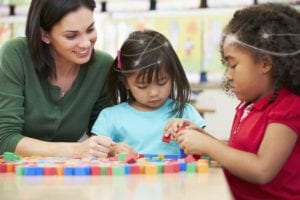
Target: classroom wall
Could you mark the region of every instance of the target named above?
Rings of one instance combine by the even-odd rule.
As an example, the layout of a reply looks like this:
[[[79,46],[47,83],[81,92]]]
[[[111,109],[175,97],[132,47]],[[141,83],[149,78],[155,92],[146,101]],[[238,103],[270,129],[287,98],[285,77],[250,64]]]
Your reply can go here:
[[[204,118],[207,123],[205,130],[209,132],[213,136],[225,141],[228,140],[230,134],[231,126],[235,111],[235,107],[237,106],[239,102],[234,96],[230,96],[226,94],[220,87],[216,89],[206,89],[199,93],[196,98],[196,107],[210,108],[216,111],[213,113],[205,113]]]

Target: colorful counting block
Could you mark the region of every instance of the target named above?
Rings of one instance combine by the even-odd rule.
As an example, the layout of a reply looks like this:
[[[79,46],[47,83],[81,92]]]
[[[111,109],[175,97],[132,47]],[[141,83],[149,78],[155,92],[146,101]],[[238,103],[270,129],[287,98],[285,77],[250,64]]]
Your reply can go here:
[[[101,167],[98,165],[92,165],[91,168],[91,175],[93,176],[97,175],[101,175]]]
[[[118,175],[116,176],[125,175],[125,167],[122,165],[116,165],[118,166],[113,166],[112,169],[112,175]]]
[[[186,168],[186,172],[189,173],[196,173],[196,163],[192,162],[188,163],[187,162]]]
[[[165,156],[164,154],[158,154],[157,156],[160,160],[164,160]]]
[[[126,158],[125,157],[125,162],[129,164],[137,163],[136,162],[136,156],[133,154],[128,154]]]
[[[112,175],[112,166],[108,164],[101,166],[101,171],[102,175],[108,175],[108,176]]]
[[[145,174],[153,175],[158,173],[157,166],[153,164],[148,164],[146,165],[145,166]]]
[[[59,176],[64,175],[64,165],[60,164],[59,163],[56,167],[57,173],[57,175],[61,175]]]
[[[0,163],[0,173],[6,173],[7,171],[7,164],[5,163]]]
[[[15,172],[15,165],[17,165],[13,162],[9,162],[5,164],[7,164],[7,172]]]
[[[193,157],[196,161],[197,160],[201,159],[201,155],[198,155],[194,154]]]
[[[65,166],[64,169],[64,175],[69,176],[73,176],[74,174],[74,166]]]
[[[184,158],[188,155],[185,154],[183,149],[180,149],[180,158]]]
[[[18,165],[15,167],[15,171],[16,175],[20,175],[20,176],[24,175],[24,166],[22,165]]]
[[[187,163],[183,161],[180,161],[179,164],[179,171],[186,171],[186,165]]]
[[[57,175],[57,171],[55,166],[44,166],[44,175],[51,176]]]
[[[25,166],[24,171],[24,175],[27,176],[33,176],[42,175],[42,174],[41,170],[43,169],[37,166],[31,165],[27,165],[29,166]]]
[[[128,164],[124,164],[125,173],[126,175],[130,174],[130,165]]]
[[[74,175],[77,176],[85,176],[90,175],[90,166],[86,165],[78,165],[80,166],[75,166],[74,169]]]
[[[130,165],[130,174],[140,174],[141,168],[140,170],[140,165],[136,164],[132,164],[134,165]]]
[[[199,161],[198,159],[196,166],[197,164],[197,172],[200,173],[208,173],[209,163],[208,165],[208,160],[204,159],[200,159]]]
[[[13,154],[15,153],[9,152],[4,152],[3,157],[4,160],[7,161],[17,161],[21,159],[20,156]]]
[[[166,143],[169,143],[171,139],[171,135],[165,136],[164,134],[162,140],[162,141]]]
[[[127,154],[125,153],[119,153],[118,156],[118,161],[123,162],[124,162],[127,156]]]
[[[192,155],[188,155],[188,156],[184,158],[184,160],[186,163],[195,162],[195,160],[193,156]]]
[[[164,159],[170,159],[175,160],[179,159],[179,155],[171,154],[163,156],[166,158]]]
[[[174,173],[179,171],[179,165],[174,165],[176,164],[169,162],[171,163],[166,163],[163,167],[163,173]]]

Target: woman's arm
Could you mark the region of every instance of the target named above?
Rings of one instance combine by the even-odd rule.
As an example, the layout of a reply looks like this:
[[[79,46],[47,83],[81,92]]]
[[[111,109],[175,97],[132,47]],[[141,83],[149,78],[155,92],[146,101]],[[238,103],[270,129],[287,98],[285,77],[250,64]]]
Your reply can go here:
[[[82,142],[48,142],[26,137],[20,140],[15,149],[15,153],[22,156],[31,156],[33,155],[44,156],[75,157],[87,157],[91,156],[96,157],[107,157],[110,148],[114,143],[109,137],[101,136],[93,136],[88,139]]]

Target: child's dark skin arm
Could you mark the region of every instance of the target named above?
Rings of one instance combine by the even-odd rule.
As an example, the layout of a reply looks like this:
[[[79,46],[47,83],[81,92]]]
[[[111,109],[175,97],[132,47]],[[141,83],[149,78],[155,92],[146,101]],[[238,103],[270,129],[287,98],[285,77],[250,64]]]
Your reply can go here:
[[[181,148],[188,154],[205,154],[211,157],[232,173],[241,178],[250,182],[260,184],[265,184],[269,182],[277,175],[288,158],[293,149],[298,137],[294,131],[285,125],[277,123],[273,123],[267,126],[266,132],[257,154],[250,153],[235,149],[212,137],[202,129],[198,128],[196,129],[186,129],[179,131],[175,138],[179,143]]]

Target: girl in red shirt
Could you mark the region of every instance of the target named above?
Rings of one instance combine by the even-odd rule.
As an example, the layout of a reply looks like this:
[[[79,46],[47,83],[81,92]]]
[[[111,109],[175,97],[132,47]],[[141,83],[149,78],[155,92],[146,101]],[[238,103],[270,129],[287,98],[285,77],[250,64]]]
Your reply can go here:
[[[172,134],[186,154],[195,154],[208,155],[221,164],[225,171],[226,176],[234,197],[238,199],[300,199],[300,142],[299,138],[300,130],[300,26],[300,12],[288,6],[277,4],[261,4],[238,10],[225,28],[221,44],[221,53],[224,62],[227,66],[226,77],[226,90],[234,93],[241,102],[237,108],[228,145],[214,138],[202,129],[191,123],[186,129],[177,131],[177,127],[181,127],[186,121],[178,119],[169,122],[165,129],[165,136]]]

